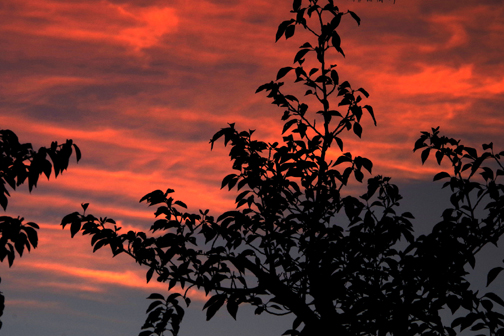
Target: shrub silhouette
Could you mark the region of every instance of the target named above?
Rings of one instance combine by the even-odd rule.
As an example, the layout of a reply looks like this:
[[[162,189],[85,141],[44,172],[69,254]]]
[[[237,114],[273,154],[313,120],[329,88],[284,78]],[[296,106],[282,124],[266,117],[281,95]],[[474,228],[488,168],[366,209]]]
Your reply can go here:
[[[113,220],[86,214],[88,204],[83,204],[84,213],[75,212],[66,216],[61,223],[63,227],[69,225],[72,237],[80,231],[92,236],[93,251],[108,245],[114,255],[125,253],[147,268],[145,277],[185,289],[167,296],[155,293],[147,298],[152,300],[140,336],[161,335],[167,330],[177,335],[184,313],[181,302],[190,305],[189,288],[199,288],[210,296],[204,306],[208,321],[223,305],[234,319],[241,304],[256,306],[255,314],[294,314],[295,320],[287,335],[324,335],[330,332],[336,335],[456,335],[455,328],[477,330],[487,329],[490,335],[502,335],[503,315],[494,310],[494,304],[504,305],[496,294],[473,292],[466,277],[466,265],[474,267],[476,254],[488,243],[496,244],[503,231],[503,186],[495,181],[504,171],[499,159],[504,153],[494,153],[492,144],[483,145],[483,154],[457,141],[440,135],[438,128],[423,133],[413,148],[422,150],[421,159],[424,163],[432,152],[438,161],[449,160],[454,170],[437,174],[433,180],[448,179],[442,187],[450,187],[452,207],[444,211],[442,219],[428,235],[414,237],[411,213],[397,213],[396,209],[402,197],[389,177],[371,176],[373,166],[370,160],[344,151],[343,133],[348,131],[360,137],[363,131],[361,119],[369,116],[376,123],[372,107],[362,103],[369,93],[363,88],[354,89],[348,81],[340,81],[335,64],[330,64],[328,54],[333,52],[345,56],[338,30],[341,21],[349,19],[360,25],[360,18],[351,11],[342,11],[330,0],[322,5],[316,0],[293,0],[293,17],[281,23],[275,39],[292,37],[299,28],[313,33],[314,41],[303,43],[294,58],[294,65],[279,69],[276,79],[257,88],[283,110],[282,143],[268,143],[254,139],[252,130],[240,131],[232,124],[216,133],[210,141],[212,146],[222,139],[229,147],[234,172],[223,179],[222,188],[237,189],[236,210],[225,212],[216,218],[201,210],[197,213],[186,212],[187,205],[172,197],[173,190],[155,190],[139,200],[157,206],[156,220],[148,233],[131,231],[122,234]],[[309,107],[297,97],[284,93],[281,79],[287,76],[307,88],[306,95],[316,104]],[[348,193],[345,188],[349,183],[367,181],[367,191],[359,197]],[[450,324],[440,318],[440,311],[446,307],[459,316]],[[499,266],[488,273],[488,283],[492,282],[503,268]],[[319,66],[307,69],[303,66],[309,56]],[[477,219],[475,209],[486,208],[486,217]],[[331,158],[329,148],[339,149],[343,154]],[[334,216],[343,213],[347,220],[339,223]]]
[[[79,148],[70,139],[60,145],[54,141],[49,148],[42,147],[36,152],[30,143],[21,144],[15,133],[10,130],[0,130],[0,204],[5,212],[10,194],[5,184],[7,184],[14,190],[19,186],[27,181],[30,193],[36,186],[40,175],[44,174],[48,180],[53,169],[56,177],[67,169],[73,146],[76,152],[78,162],[81,156]],[[0,261],[3,262],[7,258],[10,268],[15,260],[15,251],[22,257],[25,248],[30,251],[31,247],[36,248],[38,244],[38,237],[36,229],[40,229],[36,223],[30,222],[23,224],[24,218],[20,217],[0,216]],[[0,317],[5,307],[3,295],[0,291]],[[0,329],[2,324],[0,321]]]

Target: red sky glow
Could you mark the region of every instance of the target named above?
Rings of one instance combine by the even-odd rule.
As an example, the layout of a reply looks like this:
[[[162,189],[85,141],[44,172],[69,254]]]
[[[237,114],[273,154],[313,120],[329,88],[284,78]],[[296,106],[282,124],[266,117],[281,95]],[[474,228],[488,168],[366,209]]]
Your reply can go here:
[[[291,3],[260,0],[152,0],[3,0],[0,5],[0,128],[13,130],[23,142],[31,142],[35,148],[71,138],[82,150],[82,160],[77,164],[73,156],[68,171],[51,181],[42,180],[30,195],[25,185],[12,193],[6,215],[23,217],[39,224],[40,247],[16,260],[10,270],[5,261],[1,266],[1,290],[6,297],[6,312],[2,318],[6,335],[76,336],[91,335],[138,335],[148,303],[144,298],[153,292],[166,293],[167,284],[145,283],[145,271],[125,256],[112,259],[107,248],[93,254],[88,236],[71,239],[69,231],[58,226],[64,215],[80,210],[80,203],[90,203],[89,213],[113,218],[126,230],[147,230],[154,220],[154,209],[138,202],[143,195],[156,189],[175,188],[175,198],[185,201],[191,210],[208,209],[213,216],[234,207],[234,193],[219,189],[222,178],[232,172],[227,150],[220,142],[210,151],[209,140],[215,132],[233,122],[238,130],[256,129],[256,137],[270,142],[281,141],[282,110],[271,104],[264,93],[254,94],[258,86],[274,79],[280,67],[291,66],[295,53],[308,37],[298,26],[295,38],[273,42],[278,24],[290,18]],[[499,0],[438,1],[422,0],[371,2],[337,1],[341,10],[351,9],[362,18],[360,27],[352,20],[343,20],[340,31],[346,58],[333,54],[341,80],[348,80],[353,88],[364,87],[371,95],[365,103],[373,106],[378,123],[375,128],[369,115],[364,116],[362,140],[351,134],[344,135],[345,151],[370,158],[374,164],[373,173],[392,176],[397,184],[405,186],[432,181],[432,175],[442,170],[431,161],[422,166],[419,153],[411,152],[420,132],[440,125],[442,132],[481,150],[481,144],[493,141],[496,148],[504,151],[504,4]],[[189,336],[206,333],[203,315],[199,321],[187,321]],[[287,75],[285,88],[302,97],[304,93]],[[193,301],[204,301],[204,293],[193,291]],[[342,153],[335,148],[330,152],[335,159]],[[288,330],[288,325],[280,325],[278,331]]]

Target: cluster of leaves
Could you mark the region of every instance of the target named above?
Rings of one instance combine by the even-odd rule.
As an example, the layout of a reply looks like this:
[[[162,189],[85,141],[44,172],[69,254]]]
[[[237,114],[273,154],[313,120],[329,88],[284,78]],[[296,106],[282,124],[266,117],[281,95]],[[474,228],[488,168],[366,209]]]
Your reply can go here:
[[[504,174],[504,167],[501,162],[504,151],[495,154],[492,143],[481,145],[484,152],[479,155],[476,149],[462,145],[459,140],[439,135],[439,128],[433,128],[431,133],[424,131],[415,144],[414,151],[422,149],[421,157],[422,163],[426,161],[430,153],[434,152],[438,165],[446,158],[454,169],[451,173],[441,172],[434,176],[434,181],[448,179],[441,187],[451,189],[450,201],[453,207],[445,209],[442,215],[443,220],[437,224],[429,236],[421,236],[410,248],[416,248],[418,253],[430,263],[427,267],[418,266],[422,272],[428,267],[431,271],[431,289],[444,290],[443,296],[438,294],[437,305],[447,305],[453,314],[461,307],[469,312],[454,320],[450,328],[460,327],[460,331],[470,327],[472,331],[488,330],[490,335],[504,335],[504,315],[493,310],[494,302],[504,307],[504,301],[492,291],[482,295],[469,289],[470,284],[464,277],[467,273],[465,265],[475,266],[475,257],[482,248],[490,243],[496,246],[504,231],[504,185],[497,182],[498,177]],[[496,267],[489,271],[487,278],[487,287],[504,268]],[[478,218],[478,213],[487,213],[482,219]],[[456,334],[449,329],[451,335]]]
[[[81,156],[79,148],[70,140],[60,145],[54,141],[49,148],[42,147],[37,151],[33,150],[32,145],[28,143],[21,144],[15,133],[10,130],[0,130],[0,205],[6,211],[10,194],[6,186],[7,184],[14,190],[27,181],[30,192],[36,186],[40,175],[44,174],[49,179],[53,169],[56,177],[67,169],[73,146],[76,152],[78,162]],[[20,217],[15,218],[7,216],[0,216],[0,262],[7,257],[10,268],[15,258],[15,250],[21,257],[25,248],[30,251],[31,247],[36,248],[38,243],[38,237],[36,229],[40,227],[33,222],[23,223],[24,218]],[[4,298],[0,291],[0,317],[4,308]]]
[[[143,331],[138,336],[149,336],[153,334],[161,335],[166,329],[176,335],[180,328],[180,323],[184,315],[184,311],[176,298],[182,295],[178,293],[174,293],[170,295],[165,299],[163,295],[156,293],[152,293],[147,299],[155,300],[149,306],[147,310],[148,316],[146,321],[142,328]],[[190,299],[186,297],[185,300],[187,307],[190,303]],[[168,324],[171,324],[172,329],[167,329]]]
[[[443,221],[435,226],[431,234],[414,238],[411,213],[396,213],[401,197],[397,186],[390,183],[390,178],[378,175],[367,179],[367,192],[358,197],[345,192],[345,187],[354,180],[363,183],[366,170],[370,175],[373,167],[369,159],[343,152],[342,131],[350,131],[361,137],[363,111],[367,111],[376,125],[373,109],[368,105],[360,106],[369,93],[362,88],[354,90],[347,81],[340,83],[335,64],[327,64],[327,54],[333,50],[344,56],[337,30],[343,17],[349,17],[360,23],[359,17],[353,11],[342,12],[329,0],[322,6],[315,0],[309,0],[305,8],[301,0],[293,0],[294,18],[280,23],[276,38],[291,38],[299,27],[313,33],[317,43],[304,43],[294,58],[296,66],[279,69],[277,80],[258,87],[257,92],[265,91],[274,104],[282,108],[284,125],[282,143],[267,143],[253,138],[253,131],[238,131],[233,123],[218,131],[210,141],[212,146],[221,138],[229,147],[234,172],[223,179],[222,188],[237,189],[236,209],[222,214],[215,219],[208,211],[188,212],[185,204],[172,198],[173,189],[152,191],[140,200],[157,206],[156,218],[148,233],[130,231],[122,234],[113,220],[88,215],[76,212],[66,216],[61,223],[63,227],[70,225],[72,237],[79,231],[90,236],[94,251],[108,245],[114,255],[125,252],[146,268],[146,279],[167,283],[170,290],[178,286],[182,296],[155,297],[141,336],[162,335],[168,324],[172,325],[171,333],[176,335],[183,316],[178,298],[187,299],[191,288],[201,289],[210,297],[204,306],[208,320],[223,306],[234,319],[241,304],[254,305],[256,314],[295,315],[293,325],[285,335],[323,335],[329,330],[342,335],[456,335],[455,328],[488,329],[491,335],[502,335],[503,316],[493,309],[495,303],[502,305],[503,301],[494,293],[480,294],[469,289],[466,266],[474,266],[475,255],[488,243],[496,243],[503,231],[501,216],[504,188],[495,181],[504,170],[494,172],[482,163],[492,157],[500,167],[500,154],[494,154],[491,145],[484,145],[485,152],[481,157],[473,150],[452,139],[440,137],[437,130],[422,134],[414,149],[423,148],[422,161],[434,150],[439,163],[448,156],[454,170],[453,174],[439,173],[434,179],[450,178],[453,208],[443,212]],[[295,96],[283,93],[283,83],[278,81],[294,71],[294,82],[307,86],[306,95],[313,97],[320,107],[312,110]],[[441,320],[440,311],[446,307],[464,314],[447,327]],[[482,220],[476,219],[477,208],[487,196],[492,200],[485,205],[489,215]],[[304,69],[305,58],[312,55],[319,66],[308,70]],[[493,281],[502,268],[495,268],[488,274],[488,282]],[[470,180],[480,171],[484,184]]]
[[[38,243],[37,231],[34,229],[39,229],[39,227],[36,223],[30,222],[23,224],[24,218],[14,218],[7,216],[0,216],[0,231],[1,235],[0,240],[0,260],[2,263],[6,256],[10,267],[11,267],[15,258],[14,248],[21,258],[25,247],[30,251],[31,247],[36,248]]]
[[[70,157],[72,153],[72,146],[75,150],[78,162],[81,156],[79,148],[70,140],[60,145],[56,142],[52,142],[50,148],[42,147],[36,152],[30,143],[20,144],[16,134],[9,130],[0,130],[0,204],[5,210],[8,203],[7,196],[11,196],[6,187],[6,183],[14,190],[28,179],[28,186],[30,191],[36,186],[40,175],[44,174],[49,179],[53,168],[56,177],[67,169]]]

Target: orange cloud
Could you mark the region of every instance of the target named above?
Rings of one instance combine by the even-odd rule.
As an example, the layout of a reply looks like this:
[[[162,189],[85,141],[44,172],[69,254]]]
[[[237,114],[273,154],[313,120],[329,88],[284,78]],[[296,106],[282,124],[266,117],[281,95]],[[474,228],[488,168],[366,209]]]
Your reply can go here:
[[[466,95],[468,90],[472,88],[472,84],[469,82],[472,78],[472,66],[468,65],[458,69],[452,69],[444,67],[429,67],[424,66],[421,72],[402,76],[399,75],[388,83],[394,83],[397,89],[404,94],[441,94],[462,95]]]
[[[465,64],[459,68],[455,68],[444,65],[438,65],[432,66],[425,64],[418,64],[418,71],[413,73],[404,74],[376,73],[373,77],[373,84],[382,90],[404,95],[439,95],[455,97],[474,98],[491,97],[497,94],[504,92],[504,77],[497,76],[493,78],[484,76],[474,72],[474,64]]]
[[[136,51],[156,45],[164,35],[176,31],[178,24],[178,19],[173,8],[152,6],[148,7],[133,7],[125,5],[117,5],[104,1],[96,2],[90,6],[88,2],[76,3],[64,3],[52,1],[34,1],[26,0],[19,5],[22,10],[22,16],[17,18],[18,20],[3,24],[3,30],[31,35],[55,38],[98,42],[103,43],[116,43],[128,45]],[[34,29],[30,21],[37,19],[45,22]]]
[[[119,40],[123,40],[132,45],[137,51],[144,48],[155,46],[165,34],[172,33],[176,31],[179,21],[173,8],[164,7],[128,8],[117,5],[111,5],[117,9],[117,12],[126,17],[130,17],[136,21],[136,26],[131,28],[126,28],[120,31],[116,38]]]
[[[84,292],[92,294],[103,293],[104,291],[103,287],[100,287],[96,285],[91,285],[83,283],[69,283],[53,281],[43,281],[38,284],[38,286],[49,289],[53,289],[58,291],[75,292]]]
[[[68,275],[75,278],[88,280],[95,283],[133,288],[143,290],[150,292],[154,291],[158,291],[162,293],[167,290],[167,284],[155,282],[155,279],[147,284],[144,276],[141,276],[136,272],[129,270],[120,272],[116,271],[109,271],[92,269],[45,262],[37,263],[25,263],[25,266],[36,269],[42,270],[45,272],[56,272],[60,274]],[[189,293],[192,299],[199,300],[205,300],[206,296],[204,293],[192,288]],[[45,286],[54,286],[64,290],[69,289],[76,289],[72,286],[60,285],[56,283],[44,284]],[[84,291],[104,291],[103,287],[98,288],[96,287],[85,286]],[[176,287],[169,291],[182,293],[184,290],[179,287]]]
[[[468,35],[464,27],[463,21],[468,17],[466,16],[450,15],[435,15],[428,18],[429,21],[441,26],[451,34],[450,39],[443,45],[439,47],[444,48],[453,48],[464,44],[468,42]]]
[[[30,267],[41,269],[45,271],[54,271],[80,278],[90,279],[97,282],[121,286],[139,288],[145,288],[146,284],[145,279],[141,278],[137,273],[130,271],[119,272],[109,271],[90,269],[50,263],[37,263],[35,264],[29,264]],[[158,289],[165,289],[165,285],[157,283],[153,283],[153,286]]]

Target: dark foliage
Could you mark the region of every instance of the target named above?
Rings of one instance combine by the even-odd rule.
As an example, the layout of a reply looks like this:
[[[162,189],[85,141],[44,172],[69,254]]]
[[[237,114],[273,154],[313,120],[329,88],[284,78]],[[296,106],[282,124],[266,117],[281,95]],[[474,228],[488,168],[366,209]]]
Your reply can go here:
[[[30,192],[36,187],[39,177],[43,174],[49,179],[53,169],[56,177],[67,169],[73,146],[76,152],[77,160],[80,160],[80,149],[70,140],[60,145],[54,141],[49,148],[42,147],[37,151],[33,150],[32,145],[28,143],[21,144],[15,133],[9,130],[0,130],[0,205],[6,211],[10,194],[7,188],[6,183],[14,190],[27,181]],[[2,263],[6,257],[11,268],[15,257],[15,251],[22,257],[25,248],[30,251],[31,247],[36,248],[38,243],[38,237],[36,229],[40,229],[36,223],[30,222],[23,224],[24,218],[20,217],[15,218],[7,216],[0,216],[0,259]],[[0,291],[0,317],[3,313],[4,307],[4,298]]]
[[[492,144],[484,145],[482,154],[458,141],[441,136],[438,129],[423,133],[413,149],[422,149],[422,163],[433,152],[439,164],[443,159],[451,161],[452,171],[437,174],[433,180],[448,179],[442,187],[450,187],[452,208],[447,209],[429,235],[413,236],[412,214],[395,212],[402,195],[389,177],[377,176],[363,179],[373,168],[370,160],[344,151],[343,131],[351,131],[360,138],[363,131],[361,122],[365,112],[376,123],[372,107],[361,103],[369,94],[364,88],[354,89],[348,81],[340,82],[335,64],[328,64],[329,51],[345,55],[337,29],[344,18],[360,25],[360,18],[352,11],[342,12],[330,0],[323,5],[311,0],[304,8],[302,0],[294,0],[292,13],[295,17],[280,24],[275,40],[292,37],[298,29],[306,29],[315,36],[315,41],[304,43],[294,58],[294,65],[280,69],[277,80],[260,86],[256,92],[265,92],[272,102],[283,109],[283,143],[268,143],[255,139],[252,131],[238,131],[233,123],[216,133],[210,142],[212,146],[219,140],[230,146],[233,173],[223,179],[222,188],[237,189],[236,208],[215,218],[206,210],[191,214],[184,203],[172,197],[173,189],[152,191],[140,200],[157,207],[151,233],[133,232],[121,233],[113,220],[85,214],[88,204],[83,204],[84,213],[71,213],[62,220],[62,227],[69,225],[72,237],[79,231],[90,236],[94,251],[108,245],[114,255],[125,253],[147,267],[146,279],[167,283],[170,290],[176,285],[185,290],[181,296],[189,306],[188,291],[192,287],[203,290],[210,296],[204,307],[209,320],[223,306],[234,319],[241,304],[254,305],[256,314],[295,315],[293,326],[285,335],[326,335],[328,330],[335,335],[456,335],[456,328],[503,335],[503,316],[493,308],[504,303],[496,294],[474,292],[466,278],[468,266],[474,267],[476,254],[488,243],[496,244],[504,229],[503,221],[504,188],[496,180],[504,171],[500,161],[502,153],[494,153]],[[177,295],[152,294],[147,319],[140,336],[161,335],[166,329],[176,336],[183,314]],[[295,82],[307,86],[306,96],[311,96],[319,106],[310,108],[297,97],[283,93],[283,82],[278,81],[286,76],[292,76]],[[345,192],[348,183],[367,181],[367,191],[359,197]],[[450,324],[440,318],[440,310],[448,308],[459,316]],[[318,67],[306,70],[303,65],[308,55],[318,61]],[[492,282],[503,268],[499,267],[488,273],[488,283]],[[485,208],[487,215],[479,220],[476,215],[478,206]],[[342,151],[340,156],[330,157],[330,147]]]

